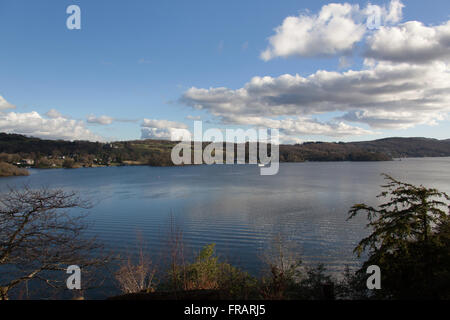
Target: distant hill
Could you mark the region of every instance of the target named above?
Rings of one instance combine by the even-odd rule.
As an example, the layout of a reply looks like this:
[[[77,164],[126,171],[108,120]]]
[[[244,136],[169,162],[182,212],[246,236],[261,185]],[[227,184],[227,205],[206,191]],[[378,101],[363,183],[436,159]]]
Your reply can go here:
[[[387,138],[373,141],[355,142],[345,143],[341,142],[337,143],[311,142],[293,146],[281,146],[280,150],[286,161],[290,162],[290,158],[295,158],[312,161],[361,161],[384,160],[389,160],[393,158],[414,157],[445,157],[450,156],[450,139],[444,140],[440,140],[424,138]]]
[[[77,141],[73,142],[60,140],[47,140],[15,134],[0,133],[0,152],[12,154],[15,153],[40,153],[46,155],[50,155],[55,151],[59,151],[65,154],[85,152],[90,153],[97,153],[102,149],[105,144],[85,141]]]
[[[105,143],[82,141],[47,140],[15,134],[0,133],[0,161],[21,166],[29,166],[41,168],[50,168],[59,167],[74,168],[82,166],[135,165],[173,166],[170,156],[171,150],[176,142],[160,140],[146,140],[124,141]],[[412,157],[441,157],[450,156],[450,139],[442,140],[423,138],[389,138],[371,141],[345,143],[311,142],[294,145],[280,145],[280,162],[325,161],[385,161],[393,158]]]
[[[379,152],[386,154],[394,158],[409,157],[443,157],[450,156],[450,139],[442,140],[423,138],[388,138],[372,141],[351,143],[368,151]]]

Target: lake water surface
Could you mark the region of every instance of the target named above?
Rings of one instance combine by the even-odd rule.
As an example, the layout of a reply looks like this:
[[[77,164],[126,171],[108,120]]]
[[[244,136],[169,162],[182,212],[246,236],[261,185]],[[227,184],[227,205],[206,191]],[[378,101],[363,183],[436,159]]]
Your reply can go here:
[[[347,222],[348,209],[355,203],[377,204],[376,195],[380,193],[383,180],[380,173],[387,173],[403,181],[437,188],[450,194],[450,158],[428,158],[386,162],[329,162],[289,163],[281,164],[278,176],[260,176],[258,167],[250,165],[223,165],[157,168],[159,167],[119,167],[78,169],[30,170],[30,177],[0,178],[0,190],[7,186],[28,184],[35,188],[41,185],[79,191],[82,195],[95,200],[96,206],[90,210],[90,219],[93,223],[89,232],[96,235],[108,246],[118,252],[131,252],[135,250],[137,236],[141,237],[151,253],[157,257],[164,246],[163,241],[168,228],[171,214],[182,230],[187,250],[193,252],[197,251],[206,244],[215,243],[219,256],[257,275],[262,265],[260,255],[274,236],[280,234],[296,245],[306,264],[324,263],[330,271],[339,272],[347,265],[354,266],[360,263],[351,252],[361,238],[367,234],[364,216]]]

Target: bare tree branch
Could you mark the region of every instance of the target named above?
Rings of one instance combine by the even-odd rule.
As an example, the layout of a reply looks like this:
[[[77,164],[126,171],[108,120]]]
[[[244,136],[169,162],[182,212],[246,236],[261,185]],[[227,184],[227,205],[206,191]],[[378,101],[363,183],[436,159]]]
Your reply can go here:
[[[88,226],[84,223],[85,214],[75,213],[73,209],[90,209],[92,204],[80,198],[76,192],[69,192],[59,189],[53,190],[46,188],[35,190],[27,186],[20,189],[11,188],[0,196],[0,270],[2,274],[0,281],[0,299],[7,299],[10,291],[23,282],[33,280],[39,280],[53,287],[61,287],[64,283],[53,278],[54,274],[52,271],[64,271],[70,265],[78,265],[84,271],[92,267],[104,265],[108,258],[101,254],[102,247],[95,238],[86,237],[84,232]]]

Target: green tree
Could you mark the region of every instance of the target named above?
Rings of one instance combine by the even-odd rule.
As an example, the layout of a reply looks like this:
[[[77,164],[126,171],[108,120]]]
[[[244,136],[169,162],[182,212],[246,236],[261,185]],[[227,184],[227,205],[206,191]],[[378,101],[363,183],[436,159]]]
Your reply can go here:
[[[442,283],[449,283],[449,265],[443,263],[448,260],[449,253],[448,246],[448,233],[445,228],[449,223],[449,196],[445,193],[433,188],[427,188],[423,186],[416,186],[399,181],[388,175],[383,175],[388,182],[382,186],[385,190],[377,197],[385,199],[385,202],[376,208],[363,204],[354,205],[349,212],[349,220],[362,212],[366,212],[368,221],[367,226],[372,232],[369,236],[361,240],[354,252],[360,257],[364,252],[368,252],[368,259],[358,272],[363,273],[369,265],[377,265],[381,268],[382,278],[382,289],[376,292],[376,297],[382,298],[405,299],[434,299],[449,296],[449,286],[442,287]]]

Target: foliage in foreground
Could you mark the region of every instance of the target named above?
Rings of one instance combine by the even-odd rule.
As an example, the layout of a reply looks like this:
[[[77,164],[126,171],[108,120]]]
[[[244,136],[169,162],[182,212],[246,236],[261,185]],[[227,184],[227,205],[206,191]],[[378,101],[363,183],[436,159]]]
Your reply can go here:
[[[287,300],[291,299],[312,300],[337,299],[450,299],[450,239],[449,196],[437,190],[401,182],[389,176],[385,176],[387,183],[379,197],[385,201],[376,208],[363,204],[354,205],[349,212],[349,220],[362,212],[367,214],[368,224],[371,234],[360,241],[354,252],[359,256],[364,252],[369,256],[360,269],[353,273],[348,267],[340,279],[330,276],[324,266],[308,267],[303,265],[296,249],[292,249],[283,239],[276,239],[272,248],[267,250],[265,259],[266,273],[258,279],[220,259],[215,253],[215,244],[206,245],[190,262],[185,259],[181,232],[172,226],[168,252],[169,262],[164,270],[151,262],[142,249],[136,263],[129,258],[120,267],[114,275],[123,293],[193,292],[197,290],[218,292],[221,299],[252,299]],[[21,190],[11,190],[0,197],[0,270],[2,274],[0,281],[0,299],[7,299],[10,291],[29,281],[40,281],[53,286],[62,285],[53,277],[54,271],[64,270],[67,265],[76,264],[85,269],[105,264],[107,258],[98,256],[99,245],[93,240],[81,236],[86,227],[82,222],[82,216],[69,215],[67,210],[89,206],[73,193],[47,189],[35,190],[25,188]],[[382,286],[380,290],[369,291],[366,286],[367,267],[371,265],[377,265],[381,268]]]
[[[215,244],[205,245],[192,262],[184,265],[177,265],[174,272],[172,268],[159,276],[164,280],[159,284],[153,279],[147,287],[138,287],[133,291],[123,290],[124,293],[154,293],[163,292],[167,293],[186,292],[198,292],[198,290],[205,290],[218,292],[221,299],[239,300],[258,299],[276,300],[287,299],[318,299],[334,298],[333,293],[327,294],[327,286],[334,286],[332,277],[326,274],[325,267],[309,268],[301,266],[301,261],[289,266],[289,270],[282,270],[274,265],[268,266],[272,271],[261,278],[256,278],[226,262],[221,262],[214,252]],[[126,283],[133,279],[139,278],[140,274],[155,274],[155,269],[144,267],[149,265],[139,260],[137,264],[130,268],[126,265],[120,269],[116,276],[122,288],[124,282],[122,270],[126,266],[127,270],[136,270],[135,274],[130,276]]]
[[[66,268],[70,265],[77,265],[84,270],[85,280],[87,279],[88,270],[106,263],[106,258],[101,255],[101,245],[93,238],[86,238],[83,233],[87,226],[83,222],[84,215],[69,214],[68,210],[75,208],[89,208],[89,203],[80,199],[76,193],[59,190],[51,190],[43,188],[38,190],[33,190],[26,186],[22,190],[12,189],[0,195],[0,300],[8,299],[10,292],[22,285],[28,286],[28,282],[39,282],[53,288],[64,288],[65,280],[55,274],[65,275]]]
[[[361,204],[354,205],[349,212],[350,220],[361,212],[367,213],[369,236],[361,240],[354,251],[360,257],[364,251],[369,257],[355,273],[347,267],[340,280],[330,276],[323,265],[315,267],[305,267],[295,249],[293,250],[281,239],[276,239],[273,247],[268,251],[264,260],[267,266],[265,275],[260,278],[255,278],[229,264],[221,262],[214,253],[214,245],[208,245],[201,251],[192,263],[174,263],[172,269],[168,271],[168,278],[161,286],[153,289],[183,291],[206,289],[220,290],[224,297],[232,299],[264,299],[275,300],[298,299],[303,300],[346,299],[356,300],[367,299],[450,299],[450,225],[448,195],[435,189],[411,185],[385,175],[388,184],[382,186],[385,190],[378,196],[386,201],[376,208]],[[368,290],[366,283],[368,276],[365,270],[373,264],[381,268],[382,286],[381,290]]]
[[[382,272],[382,290],[375,290],[375,298],[388,299],[450,299],[450,221],[448,200],[450,200],[447,194],[436,189],[413,185],[399,181],[385,174],[387,182],[384,186],[385,190],[378,197],[384,199],[384,203],[375,208],[364,204],[357,204],[351,208],[349,220],[361,212],[365,212],[369,222],[367,226],[372,232],[369,236],[361,240],[354,252],[359,256],[364,252],[368,252],[369,257],[357,274],[362,275],[368,266],[373,265],[379,266]]]

